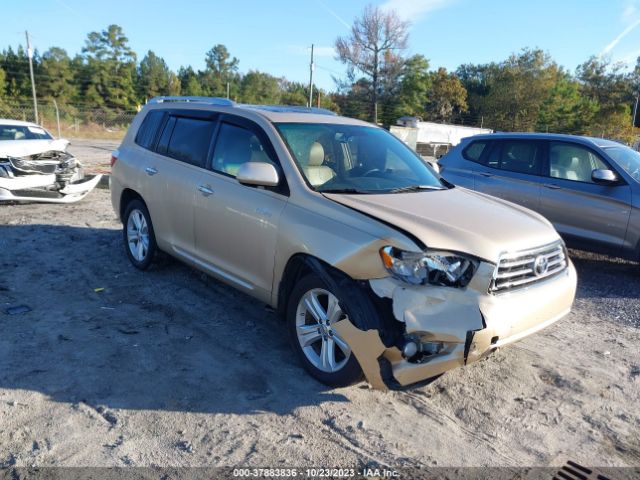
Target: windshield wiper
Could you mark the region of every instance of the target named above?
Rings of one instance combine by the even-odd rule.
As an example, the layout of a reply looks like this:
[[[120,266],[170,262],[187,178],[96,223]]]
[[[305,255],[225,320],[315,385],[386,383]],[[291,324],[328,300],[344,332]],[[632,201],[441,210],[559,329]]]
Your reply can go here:
[[[446,188],[436,186],[424,185],[410,185],[412,186],[401,187],[389,190],[387,193],[401,193],[417,191],[426,190],[443,190]]]
[[[337,188],[335,189],[330,189],[318,190],[319,193],[340,194],[370,194],[375,192],[365,190],[361,190],[353,188]]]

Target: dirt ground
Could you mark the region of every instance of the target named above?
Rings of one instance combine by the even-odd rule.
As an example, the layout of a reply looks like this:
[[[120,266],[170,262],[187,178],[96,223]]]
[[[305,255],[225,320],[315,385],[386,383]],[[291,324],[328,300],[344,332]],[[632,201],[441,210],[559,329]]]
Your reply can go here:
[[[108,190],[96,190],[76,205],[0,205],[0,466],[293,466],[339,467],[359,465],[402,466],[559,466],[570,460],[590,466],[640,466],[640,265],[581,252],[571,252],[579,274],[579,289],[573,312],[550,328],[496,353],[487,360],[446,374],[432,384],[402,392],[374,392],[365,385],[330,390],[304,373],[288,344],[284,324],[262,304],[175,261],[167,261],[146,273],[131,268],[123,250],[120,227],[112,210]],[[97,169],[107,163],[113,142],[88,142],[70,147],[82,160]],[[26,305],[32,310],[9,316],[6,308]]]

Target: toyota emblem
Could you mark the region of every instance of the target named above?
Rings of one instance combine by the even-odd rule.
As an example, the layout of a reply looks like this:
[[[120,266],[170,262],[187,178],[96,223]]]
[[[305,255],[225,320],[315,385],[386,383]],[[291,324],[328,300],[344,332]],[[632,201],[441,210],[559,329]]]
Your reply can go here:
[[[543,255],[538,255],[534,262],[533,269],[536,276],[541,276],[547,273],[548,269],[548,261],[547,257]]]

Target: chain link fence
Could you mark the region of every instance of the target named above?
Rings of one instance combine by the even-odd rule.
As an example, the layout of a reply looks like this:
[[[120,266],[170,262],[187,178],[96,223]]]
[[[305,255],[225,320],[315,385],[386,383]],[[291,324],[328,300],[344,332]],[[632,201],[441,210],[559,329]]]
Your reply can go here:
[[[9,103],[0,105],[0,117],[9,119],[26,121],[39,123],[57,137],[119,139],[123,137],[137,112],[106,109],[87,108],[76,105],[59,105],[44,102],[38,104],[38,118],[36,122],[33,104],[13,104]]]
[[[77,138],[108,139],[119,140],[123,137],[136,114],[135,110],[127,111],[104,108],[90,108],[82,105],[72,104],[57,104],[42,100],[38,105],[38,123],[42,125],[56,137]],[[585,134],[624,141],[631,144],[638,139],[639,130],[632,127],[614,129],[609,126],[597,127],[588,132],[576,131],[567,131],[566,126],[552,125],[538,126],[539,131],[550,133],[564,133]],[[495,124],[494,119],[466,112],[453,114],[445,121],[427,120],[436,123],[501,130]],[[0,103],[0,118],[28,121],[35,122],[33,103],[27,102],[10,102]],[[348,111],[341,114],[355,116],[355,111]]]

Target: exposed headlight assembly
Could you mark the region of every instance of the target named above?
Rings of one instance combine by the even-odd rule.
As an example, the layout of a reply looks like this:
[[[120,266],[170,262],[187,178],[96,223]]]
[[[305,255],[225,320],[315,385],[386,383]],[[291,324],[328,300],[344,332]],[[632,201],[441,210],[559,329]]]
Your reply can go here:
[[[380,249],[380,256],[385,267],[394,277],[413,285],[423,285],[428,284],[440,286],[465,287],[471,280],[478,266],[478,261],[472,258],[461,254],[443,251],[429,251],[420,253],[404,251],[391,246],[387,246]]]

